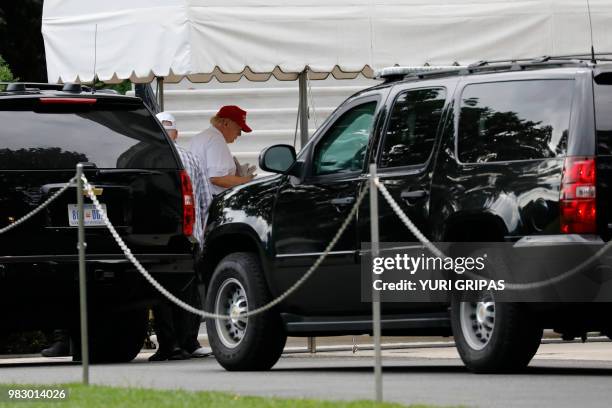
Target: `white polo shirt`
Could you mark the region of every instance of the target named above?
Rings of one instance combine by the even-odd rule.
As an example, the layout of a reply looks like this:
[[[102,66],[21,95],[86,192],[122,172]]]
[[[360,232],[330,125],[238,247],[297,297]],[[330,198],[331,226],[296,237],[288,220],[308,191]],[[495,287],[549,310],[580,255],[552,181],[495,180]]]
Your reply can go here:
[[[207,129],[194,136],[190,144],[189,149],[206,168],[209,178],[236,174],[236,166],[233,157],[227,144],[221,132],[212,126]],[[227,189],[216,185],[211,182],[213,196],[222,192]]]

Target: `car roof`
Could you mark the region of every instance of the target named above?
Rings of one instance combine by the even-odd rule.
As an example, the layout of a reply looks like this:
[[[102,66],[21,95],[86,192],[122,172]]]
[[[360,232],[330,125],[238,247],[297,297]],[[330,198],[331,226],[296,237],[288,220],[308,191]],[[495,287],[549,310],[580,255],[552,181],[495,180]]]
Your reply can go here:
[[[36,83],[12,83],[0,82],[0,85],[5,85],[5,89],[0,92],[0,99],[25,98],[38,98],[42,97],[47,98],[90,98],[94,97],[98,99],[103,98],[116,99],[135,102],[142,100],[136,97],[122,95],[113,90],[107,89],[102,89],[93,91],[90,87],[77,84],[58,84]]]
[[[377,84],[353,94],[350,98],[357,97],[375,91],[394,86],[399,84],[426,81],[437,79],[457,78],[490,76],[496,74],[502,74],[513,73],[519,75],[523,72],[536,72],[541,75],[552,74],[556,75],[563,74],[571,75],[586,69],[592,69],[596,75],[604,73],[612,73],[612,60],[600,59],[594,63],[590,60],[574,59],[555,57],[542,57],[544,58],[512,61],[481,61],[467,66],[445,67],[441,69],[430,69],[436,67],[422,67],[425,69],[420,71],[415,67],[401,67],[396,66],[383,69],[376,73],[374,79],[383,79],[384,82]],[[401,69],[406,68],[404,73]]]
[[[559,70],[564,70],[568,73],[575,72],[586,69],[608,70],[612,70],[612,64],[606,60],[598,61],[601,63],[584,60],[561,58],[553,58],[546,57],[537,59],[506,61],[482,61],[466,66],[444,67],[441,69],[435,69],[435,67],[423,67],[422,72],[414,67],[393,67],[385,68],[377,72],[376,78],[385,80],[385,83],[394,83],[408,81],[419,81],[428,79],[450,77],[469,77],[481,75],[489,75],[498,73],[513,72],[519,73],[522,72],[542,71],[559,72]]]

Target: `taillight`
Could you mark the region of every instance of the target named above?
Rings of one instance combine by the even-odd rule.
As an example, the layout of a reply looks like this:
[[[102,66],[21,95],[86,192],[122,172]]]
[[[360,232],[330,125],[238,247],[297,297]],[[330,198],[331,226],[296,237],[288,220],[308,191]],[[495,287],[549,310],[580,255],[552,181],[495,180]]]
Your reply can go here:
[[[41,104],[49,105],[52,104],[69,104],[90,105],[95,104],[98,100],[94,98],[40,98],[39,100]]]
[[[596,233],[596,165],[595,158],[591,157],[566,157],[564,164],[563,177],[560,192],[560,225],[562,233]]]
[[[193,233],[193,229],[195,220],[195,208],[194,201],[193,190],[190,178],[185,170],[181,170],[180,172],[183,206],[183,234],[190,237]]]

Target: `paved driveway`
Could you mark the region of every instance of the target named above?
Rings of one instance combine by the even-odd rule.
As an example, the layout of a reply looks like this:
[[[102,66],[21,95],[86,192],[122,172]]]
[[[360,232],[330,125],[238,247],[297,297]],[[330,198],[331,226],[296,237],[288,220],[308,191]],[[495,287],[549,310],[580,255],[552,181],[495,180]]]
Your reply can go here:
[[[442,405],[462,405],[476,407],[610,407],[612,399],[612,342],[590,342],[585,344],[574,343],[544,344],[526,372],[518,375],[474,375],[466,371],[453,348],[443,346],[384,351],[384,400],[406,403],[428,403]],[[224,371],[212,358],[175,362],[148,363],[148,353],[142,353],[133,363],[92,367],[91,382],[98,384],[147,387],[164,389],[221,390],[247,395],[336,399],[371,399],[373,395],[372,352],[360,349],[356,354],[349,352],[322,352],[313,356],[302,353],[285,354],[272,371],[265,373],[232,373]],[[73,382],[80,379],[81,368],[65,359],[20,358],[0,360],[0,381],[23,383]]]

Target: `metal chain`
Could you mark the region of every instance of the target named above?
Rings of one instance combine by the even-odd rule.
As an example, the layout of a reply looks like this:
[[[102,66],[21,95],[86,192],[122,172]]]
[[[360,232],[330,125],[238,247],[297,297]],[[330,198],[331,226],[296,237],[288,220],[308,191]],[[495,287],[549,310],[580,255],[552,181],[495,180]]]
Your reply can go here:
[[[76,177],[74,177],[60,189],[38,207],[18,220],[7,226],[0,229],[0,235],[7,232],[25,222],[37,214],[45,208],[50,204],[64,192],[69,188],[76,179]]]
[[[526,283],[505,283],[506,288],[513,290],[529,290],[538,289],[558,283],[571,277],[581,272],[602,256],[608,250],[612,247],[612,239],[607,244],[597,251],[594,255],[575,267],[557,276],[542,281]],[[383,184],[376,178],[374,182],[379,190],[396,214],[406,226],[417,238],[424,245],[436,256],[442,258],[448,257],[431,243],[411,221],[401,209]],[[474,279],[489,279],[467,270],[464,274],[469,276]]]
[[[230,315],[221,315],[202,311],[191,306],[177,298],[160,285],[146,270],[135,257],[119,235],[103,210],[86,177],[82,176],[84,188],[100,214],[105,224],[113,237],[126,256],[134,265],[137,269],[153,286],[170,300],[187,311],[208,318],[224,319],[235,318],[246,318],[267,311],[288,297],[304,283],[316,270],[327,256],[351,221],[369,189],[364,189],[360,194],[349,214],[334,237],[325,250],[305,274],[280,296],[267,304],[244,314]],[[542,288],[565,280],[589,267],[596,260],[612,247],[612,239],[591,257],[575,267],[559,275],[543,281],[528,283],[506,283],[507,288],[517,290],[526,290]],[[377,177],[374,182],[381,193],[399,218],[421,243],[425,245],[435,256],[442,258],[448,257],[430,242],[412,222]],[[37,214],[49,205],[70,187],[76,179],[72,178],[55,193],[38,207],[15,222],[0,229],[0,234],[5,233],[22,224]],[[476,278],[487,278],[471,273],[467,273]]]
[[[447,258],[444,254],[428,240],[401,209],[397,202],[392,197],[384,185],[378,178],[375,178],[374,182],[381,193],[399,218],[421,243],[422,243],[436,256],[442,258]]]
[[[113,237],[126,256],[144,277],[150,283],[163,295],[178,306],[187,311],[205,318],[210,318],[226,320],[228,319],[247,318],[265,312],[284,300],[294,292],[313,274],[335,245],[355,215],[357,210],[369,189],[364,189],[357,198],[355,204],[332,240],[328,245],[325,250],[305,274],[281,295],[267,304],[248,312],[239,314],[224,315],[207,312],[197,309],[177,298],[167,290],[158,282],[154,279],[135,257],[119,235],[105,213],[96,197],[93,193],[92,188],[85,176],[82,176],[84,187],[89,197],[100,214],[105,224]]]

